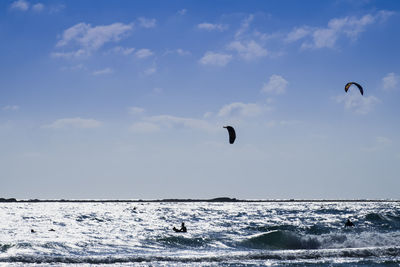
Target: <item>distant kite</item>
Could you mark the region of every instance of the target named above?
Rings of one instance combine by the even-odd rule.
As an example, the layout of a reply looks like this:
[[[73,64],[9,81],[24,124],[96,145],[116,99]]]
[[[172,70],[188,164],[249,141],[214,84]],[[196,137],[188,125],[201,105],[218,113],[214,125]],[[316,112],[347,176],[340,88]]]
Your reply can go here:
[[[345,92],[347,92],[349,90],[350,86],[354,84],[355,85],[357,86],[360,91],[361,95],[363,95],[363,89],[361,85],[355,82],[350,82],[346,84],[345,87]]]
[[[232,144],[233,144],[236,138],[236,134],[234,128],[231,126],[223,126],[224,129],[225,127],[228,131],[229,135],[229,143]]]

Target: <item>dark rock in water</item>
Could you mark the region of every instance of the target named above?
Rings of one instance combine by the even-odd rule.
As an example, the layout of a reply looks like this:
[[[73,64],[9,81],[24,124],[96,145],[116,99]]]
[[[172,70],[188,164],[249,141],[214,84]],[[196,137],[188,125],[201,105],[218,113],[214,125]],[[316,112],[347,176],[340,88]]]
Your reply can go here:
[[[16,202],[18,201],[14,198],[7,198],[9,199],[4,198],[0,198],[0,202]]]

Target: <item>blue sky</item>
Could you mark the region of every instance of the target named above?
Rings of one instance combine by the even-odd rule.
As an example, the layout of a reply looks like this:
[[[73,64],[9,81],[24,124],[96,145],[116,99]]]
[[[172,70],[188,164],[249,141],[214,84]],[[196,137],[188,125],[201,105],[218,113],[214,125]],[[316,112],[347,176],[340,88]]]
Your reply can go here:
[[[206,198],[222,196],[247,198],[399,198],[400,148],[399,127],[400,65],[400,3],[396,1],[67,1],[19,1],[0,1],[0,195],[4,197],[31,198]],[[234,125],[238,135],[236,143],[230,146],[224,125]],[[352,86],[346,95],[344,85],[350,81],[359,82],[364,88],[364,97]]]

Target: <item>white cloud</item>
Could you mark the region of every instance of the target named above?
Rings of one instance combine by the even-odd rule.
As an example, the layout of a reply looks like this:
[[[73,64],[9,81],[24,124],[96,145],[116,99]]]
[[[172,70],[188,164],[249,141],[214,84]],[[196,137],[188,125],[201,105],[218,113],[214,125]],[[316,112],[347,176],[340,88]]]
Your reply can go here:
[[[335,99],[337,103],[344,103],[344,105],[345,109],[352,110],[356,113],[361,114],[365,114],[369,113],[373,109],[375,105],[381,102],[378,98],[374,96],[370,96],[366,97],[361,95],[358,91],[354,90],[355,91],[349,91],[349,93],[342,95],[336,97]]]
[[[187,9],[182,9],[177,12],[179,15],[185,15],[187,13]]]
[[[229,26],[222,24],[218,24],[206,23],[207,22],[199,24],[196,26],[200,29],[210,31],[221,31],[221,32],[229,28],[227,27]]]
[[[216,53],[209,51],[204,54],[204,55],[200,60],[199,62],[204,65],[208,65],[223,66],[227,65],[232,59],[232,55],[219,53]]]
[[[141,49],[139,50],[135,53],[135,56],[138,58],[144,58],[149,57],[153,55],[153,52],[151,50],[147,49]]]
[[[189,55],[192,54],[188,51],[181,49],[177,49],[176,52],[178,55],[183,56]]]
[[[112,72],[114,71],[110,68],[107,68],[98,70],[92,72],[92,74],[96,76],[98,75],[102,75],[114,73]]]
[[[160,127],[156,124],[149,122],[138,122],[131,125],[130,130],[131,132],[138,133],[151,133],[160,131]]]
[[[374,15],[368,14],[361,17],[360,18],[354,17],[334,18],[329,21],[327,27],[323,28],[319,27],[310,27],[306,26],[302,27],[297,27],[287,35],[285,41],[292,42],[307,38],[308,40],[302,43],[302,48],[311,48],[315,49],[324,48],[334,48],[338,39],[343,36],[348,38],[353,41],[357,39],[360,34],[365,31],[368,26],[378,21],[383,21],[389,17],[394,13],[385,11],[381,11]]]
[[[144,113],[145,109],[144,108],[136,107],[129,107],[128,109],[130,114],[136,115]]]
[[[218,115],[218,116],[222,117],[233,116],[240,116],[247,117],[256,116],[261,114],[263,110],[263,107],[254,103],[247,103],[249,104],[239,102],[235,102],[224,106],[219,110]]]
[[[72,59],[76,58],[80,58],[88,55],[88,51],[86,51],[83,49],[79,49],[79,50],[68,52],[55,52],[51,53],[51,57],[56,58]]]
[[[300,28],[296,28],[291,32],[289,33],[285,39],[286,42],[293,42],[301,39],[312,33],[311,29],[308,27],[298,27]]]
[[[64,47],[68,45],[77,45],[81,47],[78,51],[82,51],[86,52],[80,54],[87,54],[100,48],[105,44],[109,42],[118,42],[123,38],[128,35],[133,28],[132,24],[115,23],[108,25],[95,26],[93,27],[89,24],[83,23],[79,23],[65,30],[62,35],[61,40],[58,41],[56,45],[57,48]],[[74,55],[76,56],[76,52]]]
[[[274,74],[270,76],[268,83],[264,83],[263,87],[261,91],[267,93],[281,94],[285,92],[288,84],[288,81],[286,80],[281,76]]]
[[[19,110],[20,107],[17,105],[6,105],[8,106],[4,106],[2,109],[2,110],[7,111],[15,111]]]
[[[249,40],[251,41],[234,41],[229,44],[227,48],[230,50],[234,50],[235,51],[243,58],[247,60],[251,60],[257,58],[264,57],[268,55],[268,51],[253,40]]]
[[[385,21],[390,17],[396,14],[396,12],[392,11],[382,10],[377,13],[378,20],[379,18],[381,21]]]
[[[204,112],[203,118],[210,118],[213,114],[213,112],[206,112],[205,114]]]
[[[139,25],[144,28],[154,28],[156,25],[156,19],[152,18],[154,19],[148,19],[143,17],[139,17],[141,18],[138,18]]]
[[[49,12],[50,14],[54,14],[59,12],[63,10],[63,8],[64,10],[66,6],[63,4],[59,4],[55,5],[49,6]]]
[[[265,41],[268,40],[280,38],[282,37],[282,34],[281,33],[277,33],[269,34],[260,32],[256,30],[254,32],[254,36],[255,36],[261,40]]]
[[[114,48],[111,51],[114,53],[125,55],[129,55],[132,54],[135,49],[136,48],[131,47],[123,48],[125,47],[118,46]]]
[[[14,1],[10,6],[11,10],[12,9],[23,11],[27,11],[29,8],[29,3],[27,1],[23,0],[17,0],[19,1]]]
[[[82,129],[95,128],[99,127],[103,124],[100,121],[92,119],[85,119],[78,117],[74,118],[67,118],[59,119],[48,125],[42,126],[45,128],[59,129],[70,128],[84,128]]]
[[[180,56],[186,56],[191,55],[191,52],[180,48],[173,50],[167,50],[164,54],[164,55],[173,54],[178,54]]]
[[[235,37],[236,39],[242,36],[244,32],[246,32],[249,27],[251,23],[254,19],[254,15],[250,14],[252,15],[250,15],[242,21],[241,25],[239,29],[235,34]]]
[[[389,91],[397,88],[398,85],[400,80],[400,76],[395,74],[396,73],[388,73],[382,80],[383,88],[385,91]]]
[[[37,12],[41,12],[44,8],[45,7],[44,4],[40,3],[36,3],[38,4],[34,4],[32,7],[33,10]]]

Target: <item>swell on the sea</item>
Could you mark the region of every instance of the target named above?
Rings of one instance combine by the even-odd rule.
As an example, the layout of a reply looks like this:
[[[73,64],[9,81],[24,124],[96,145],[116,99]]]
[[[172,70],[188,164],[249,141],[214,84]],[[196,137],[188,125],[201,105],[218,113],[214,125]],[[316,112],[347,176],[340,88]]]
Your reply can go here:
[[[59,263],[76,264],[106,264],[129,263],[152,263],[156,262],[175,263],[216,263],[220,262],[247,261],[282,260],[317,260],[321,259],[325,260],[343,258],[341,259],[361,258],[365,260],[369,258],[375,259],[378,258],[387,262],[400,263],[397,259],[390,261],[391,257],[397,257],[400,253],[400,247],[372,247],[370,248],[357,248],[335,249],[309,250],[291,250],[269,251],[242,253],[230,253],[214,256],[204,255],[206,256],[154,256],[85,256],[49,256],[43,255],[39,256],[33,255],[24,255],[5,257],[0,257],[0,263],[43,264],[55,264]]]

